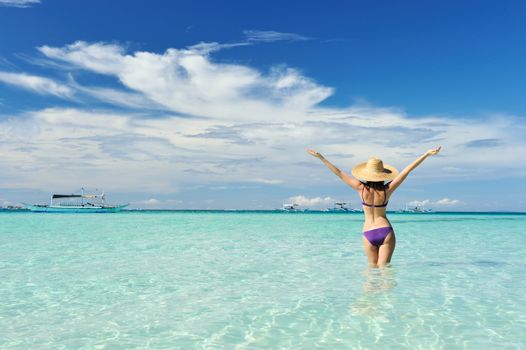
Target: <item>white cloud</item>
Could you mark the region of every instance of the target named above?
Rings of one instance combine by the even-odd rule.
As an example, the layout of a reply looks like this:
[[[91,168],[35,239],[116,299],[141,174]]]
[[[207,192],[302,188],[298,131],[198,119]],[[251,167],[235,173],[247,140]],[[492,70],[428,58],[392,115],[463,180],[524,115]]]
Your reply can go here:
[[[145,200],[139,201],[135,201],[130,203],[130,208],[140,208],[161,209],[173,209],[179,207],[184,201],[177,199],[163,199],[151,198]]]
[[[332,184],[334,179],[324,166],[305,152],[305,148],[313,148],[325,154],[354,155],[332,159],[344,171],[374,155],[401,169],[427,149],[438,144],[444,145],[441,154],[417,169],[418,177],[459,179],[476,177],[526,176],[524,165],[516,161],[516,155],[526,153],[524,117],[499,115],[468,119],[453,117],[409,117],[401,109],[383,108],[362,104],[339,108],[320,107],[318,103],[333,92],[333,88],[322,86],[293,68],[278,66],[266,73],[244,65],[217,63],[210,57],[215,45],[168,50],[164,53],[142,52],[128,53],[119,45],[78,42],[61,48],[42,46],[40,52],[56,62],[65,62],[89,73],[107,75],[120,81],[120,88],[86,87],[71,81],[64,91],[43,77],[35,83],[19,83],[36,92],[47,89],[59,94],[89,95],[101,100],[130,108],[126,113],[99,109],[51,108],[30,111],[16,115],[0,116],[0,151],[2,155],[0,181],[5,188],[75,188],[87,186],[124,191],[138,188],[153,193],[174,192],[194,184],[219,185],[249,182],[264,185],[300,186]],[[432,205],[456,205],[455,199],[441,199]],[[306,203],[312,205],[316,200],[308,197]],[[499,140],[488,147],[488,140]]]
[[[448,206],[460,204],[460,200],[454,199],[444,198],[435,202],[436,205],[443,205]]]
[[[315,197],[311,198],[301,195],[296,195],[298,196],[289,197],[288,200],[292,203],[298,204],[300,206],[309,208],[312,207],[324,207],[333,205],[334,201],[336,200],[330,197]]]
[[[192,184],[257,183],[301,186],[333,183],[334,179],[321,163],[307,154],[304,148],[313,147],[325,154],[353,152],[354,158],[331,159],[344,171],[350,169],[354,164],[376,154],[400,169],[417,157],[404,155],[418,141],[397,144],[392,140],[386,144],[390,136],[402,137],[406,140],[417,139],[422,136],[421,126],[426,120],[414,120],[412,127],[407,117],[394,113],[375,118],[383,124],[392,117],[391,126],[361,126],[361,119],[334,117],[328,112],[316,111],[306,116],[304,122],[235,123],[210,119],[181,118],[156,114],[157,118],[145,118],[144,114],[122,113],[94,110],[48,108],[9,118],[0,117],[0,152],[3,156],[0,180],[8,188],[32,188],[38,183],[39,189],[56,188],[76,188],[82,185],[124,191],[137,187],[153,193],[173,192]],[[507,173],[519,175],[525,169],[506,153],[524,151],[524,145],[514,139],[512,121],[509,125],[503,124],[501,129],[495,127],[496,123],[487,125],[496,134],[508,134],[509,146],[498,146],[502,153],[498,156],[481,157],[472,149],[460,152],[464,139],[449,138],[441,156],[428,161],[416,171],[419,178],[434,177],[457,179],[476,175],[502,176],[501,168],[508,169]],[[424,139],[416,151],[423,151],[434,144],[433,138],[437,135],[447,135],[450,129],[468,135],[474,127],[482,128],[483,120],[480,126],[456,120],[442,130],[431,130],[428,142]],[[349,115],[362,115],[374,118],[375,110],[348,111]],[[461,170],[453,172],[440,171],[450,165]]]
[[[161,201],[157,199],[153,198],[150,199],[142,201],[136,202],[138,204],[153,205],[157,205],[161,203]]]
[[[42,1],[38,0],[0,0],[0,6],[4,6],[17,7],[22,8],[29,7],[35,4],[38,4]]]
[[[77,91],[84,93],[101,101],[118,106],[140,109],[158,109],[162,107],[147,98],[143,94],[127,92],[109,88],[93,87],[85,87],[76,84],[75,87]]]
[[[217,119],[234,121],[295,119],[305,117],[305,112],[332,94],[333,89],[318,84],[291,68],[277,67],[267,75],[247,66],[212,62],[208,55],[209,50],[193,47],[186,49],[169,49],[163,54],[147,52],[136,52],[132,54],[126,54],[124,48],[117,45],[100,43],[90,44],[83,42],[77,42],[62,48],[43,46],[38,49],[50,59],[59,60],[96,73],[115,76],[127,88],[141,93],[150,100],[174,112]]]
[[[310,38],[298,34],[292,33],[286,33],[274,31],[250,30],[244,30],[243,33],[248,41],[259,42],[264,42],[287,41],[301,41],[310,40]]]
[[[434,201],[427,199],[421,201],[417,200],[412,201],[408,203],[408,205],[413,206],[428,206],[432,205],[445,206],[452,206],[456,205],[461,204],[461,201],[456,199],[443,198],[443,199],[438,200]]]
[[[246,46],[251,45],[251,43],[245,42],[223,44],[215,42],[200,42],[187,48],[191,51],[200,54],[207,54],[224,49],[232,48],[242,46]]]
[[[0,82],[2,82],[41,94],[48,94],[57,96],[63,98],[71,98],[73,95],[73,90],[67,86],[56,82],[48,78],[20,73],[0,72]]]
[[[271,185],[283,183],[283,181],[279,179],[271,179],[255,178],[248,181],[259,183],[267,184],[271,184]]]
[[[414,200],[407,203],[410,206],[426,206],[432,203],[431,202],[431,201],[427,199],[421,201],[419,200]]]

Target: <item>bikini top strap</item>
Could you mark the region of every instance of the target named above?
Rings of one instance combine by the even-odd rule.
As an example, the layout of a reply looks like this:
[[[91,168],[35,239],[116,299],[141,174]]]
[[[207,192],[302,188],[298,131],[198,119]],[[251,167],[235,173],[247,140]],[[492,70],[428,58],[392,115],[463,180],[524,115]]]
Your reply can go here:
[[[361,198],[362,200],[362,204],[368,207],[376,208],[375,207],[377,206],[374,203],[374,190],[372,193],[373,197],[372,204],[369,204],[365,202],[365,198],[364,198],[363,194],[365,187],[366,187],[370,188],[365,184],[364,185],[362,188]]]
[[[368,185],[363,185],[361,194],[362,204],[368,207],[373,207],[371,208],[380,207],[386,207],[388,203],[388,201],[386,189],[385,187],[383,188],[384,194],[384,199],[383,204],[379,205],[375,205],[374,202],[374,191],[372,191],[372,204],[369,204],[365,202],[365,199],[363,194],[366,186]]]

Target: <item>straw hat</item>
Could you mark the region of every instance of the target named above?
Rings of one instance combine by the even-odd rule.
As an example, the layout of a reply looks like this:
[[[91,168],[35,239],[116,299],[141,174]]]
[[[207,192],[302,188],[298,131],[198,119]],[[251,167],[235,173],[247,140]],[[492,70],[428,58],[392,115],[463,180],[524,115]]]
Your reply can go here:
[[[365,162],[357,165],[352,169],[352,175],[357,178],[362,180],[369,181],[388,181],[394,179],[398,175],[398,171],[393,167],[388,165],[384,165],[381,159],[374,157]]]

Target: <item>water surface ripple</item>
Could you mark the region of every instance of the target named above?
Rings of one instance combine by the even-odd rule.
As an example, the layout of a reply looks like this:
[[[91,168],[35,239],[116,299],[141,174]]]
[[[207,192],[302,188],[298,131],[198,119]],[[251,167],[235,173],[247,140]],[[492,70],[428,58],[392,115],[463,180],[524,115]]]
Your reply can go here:
[[[368,269],[362,249],[360,215],[249,213],[130,212],[110,215],[0,213],[0,349],[11,349],[371,349],[526,349],[526,269],[524,264],[526,249],[526,216],[449,214],[445,215],[391,215],[398,242],[392,265],[384,269]]]

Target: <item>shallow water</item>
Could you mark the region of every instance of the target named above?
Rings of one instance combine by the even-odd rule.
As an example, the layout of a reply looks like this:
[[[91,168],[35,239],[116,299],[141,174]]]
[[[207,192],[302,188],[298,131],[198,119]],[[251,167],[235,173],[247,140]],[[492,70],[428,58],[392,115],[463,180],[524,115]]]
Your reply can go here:
[[[217,213],[207,212],[124,212],[117,214],[60,214],[0,213],[0,348],[15,349],[218,349],[265,349],[274,348],[309,349],[465,349],[526,349],[526,268],[524,264],[526,249],[526,215],[449,214],[394,214],[390,217],[397,235],[397,247],[390,268],[369,269],[362,248],[361,233],[362,217],[358,214]]]

